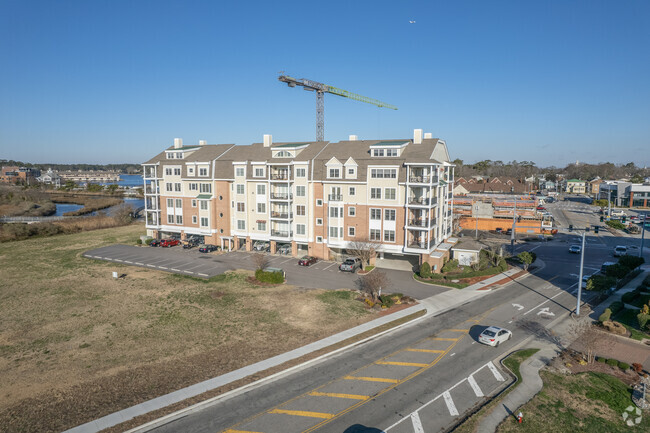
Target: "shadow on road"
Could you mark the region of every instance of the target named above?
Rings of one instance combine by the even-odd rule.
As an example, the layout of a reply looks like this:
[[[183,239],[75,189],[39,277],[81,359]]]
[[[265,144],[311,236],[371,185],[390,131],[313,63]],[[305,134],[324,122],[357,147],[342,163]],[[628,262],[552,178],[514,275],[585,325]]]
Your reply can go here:
[[[470,337],[475,341],[478,342],[478,338],[483,331],[489,327],[487,326],[479,325],[475,325],[470,328],[469,333]]]
[[[380,429],[375,428],[371,427],[367,427],[359,424],[355,424],[347,428],[343,433],[382,433],[384,432]]]
[[[516,321],[517,325],[524,329],[533,335],[538,340],[546,342],[553,344],[560,350],[564,350],[565,347],[561,340],[559,336],[552,331],[547,328],[541,323],[526,319]]]

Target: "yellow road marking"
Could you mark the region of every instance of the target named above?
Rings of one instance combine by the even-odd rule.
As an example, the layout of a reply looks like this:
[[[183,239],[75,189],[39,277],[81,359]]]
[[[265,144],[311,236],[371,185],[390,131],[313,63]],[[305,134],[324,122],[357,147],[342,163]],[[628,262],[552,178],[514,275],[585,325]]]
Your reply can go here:
[[[366,400],[370,398],[369,396],[352,394],[330,393],[319,392],[313,391],[315,392],[311,392],[307,395],[314,396],[320,396],[351,399],[362,400]]]
[[[430,364],[419,363],[407,362],[385,361],[378,361],[374,363],[380,365],[388,365],[405,366],[422,367],[426,367]]]
[[[395,383],[399,383],[399,380],[386,378],[363,377],[358,376],[346,376],[342,379],[349,380],[357,380],[375,382]]]
[[[442,350],[437,350],[425,349],[421,349],[407,348],[406,351],[415,352],[434,353],[443,353],[446,351]]]
[[[311,417],[316,418],[329,419],[334,416],[333,414],[316,412],[305,411],[291,410],[275,409],[267,412],[273,414],[284,414],[298,416]]]
[[[260,432],[246,431],[239,430],[227,429],[229,430],[225,430],[224,433],[258,433]]]
[[[447,338],[435,337],[431,337],[430,340],[443,341],[458,341],[458,338]]]
[[[449,329],[446,331],[456,332],[460,332],[465,333],[469,332],[469,329]]]

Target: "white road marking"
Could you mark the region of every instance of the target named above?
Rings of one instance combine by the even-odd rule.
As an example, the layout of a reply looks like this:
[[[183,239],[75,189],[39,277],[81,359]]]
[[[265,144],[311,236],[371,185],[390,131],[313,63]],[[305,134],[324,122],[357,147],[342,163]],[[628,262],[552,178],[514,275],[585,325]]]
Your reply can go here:
[[[448,356],[452,357],[456,354],[455,352],[451,354]]]
[[[458,416],[459,414],[456,407],[455,406],[451,396],[449,392],[447,391],[446,391],[442,394],[446,404],[451,416]]]
[[[488,368],[490,369],[494,376],[497,381],[501,382],[505,381],[505,379],[491,361],[487,363]]]
[[[510,324],[513,322],[513,321],[512,320],[507,323]]]
[[[139,262],[135,262],[136,265],[144,266],[144,264]]]
[[[472,375],[471,374],[468,378],[468,382],[474,391],[476,396],[479,397],[483,397],[484,395],[478,384]]]
[[[149,267],[155,268],[157,266],[150,264],[145,265]]]
[[[182,272],[184,272],[190,274],[194,274],[194,272],[188,271],[186,270]]]
[[[179,269],[171,268],[171,270],[176,272],[180,272],[180,270]]]
[[[542,309],[536,314],[538,315],[545,314],[543,315],[555,316],[555,314],[551,312],[549,307],[546,307]]]
[[[114,259],[114,261],[119,262],[124,262],[122,260],[118,259]]]
[[[539,307],[550,301],[556,297],[563,293],[564,292],[560,292],[545,301],[541,303],[524,313],[522,314],[525,315],[535,310]]]
[[[521,310],[525,307],[524,306],[519,304],[515,304],[513,303],[512,305],[513,307],[519,309],[517,310]]]
[[[413,412],[411,415],[411,419],[414,433],[424,433],[424,430],[419,416],[417,412]]]
[[[160,269],[164,269],[167,270],[168,268],[167,267],[159,266]]]
[[[336,263],[335,261],[334,263],[333,263],[328,266],[323,269],[326,270],[331,267],[337,264]]]
[[[126,261],[125,259],[125,263],[133,264],[134,263],[130,261]]]
[[[208,276],[208,274],[198,273],[198,275],[206,277]]]
[[[104,257],[98,256],[93,256],[93,257],[98,259],[102,259]]]

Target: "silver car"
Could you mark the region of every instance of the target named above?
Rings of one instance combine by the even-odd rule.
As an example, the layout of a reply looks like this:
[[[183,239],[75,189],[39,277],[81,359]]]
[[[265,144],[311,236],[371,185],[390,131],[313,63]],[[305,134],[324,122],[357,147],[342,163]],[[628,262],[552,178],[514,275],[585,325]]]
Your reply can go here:
[[[479,336],[478,341],[481,343],[495,347],[498,347],[500,343],[504,342],[512,338],[512,334],[509,330],[499,327],[491,326],[484,330]]]

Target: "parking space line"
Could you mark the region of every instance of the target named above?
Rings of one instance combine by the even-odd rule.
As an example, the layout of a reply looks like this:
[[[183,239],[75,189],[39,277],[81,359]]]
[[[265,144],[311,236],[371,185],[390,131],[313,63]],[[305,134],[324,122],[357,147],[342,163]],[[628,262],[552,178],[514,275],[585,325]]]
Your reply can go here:
[[[458,416],[459,414],[455,405],[451,397],[450,393],[447,391],[443,393],[443,397],[451,416]]]
[[[474,391],[475,395],[478,397],[483,397],[484,395],[478,384],[472,375],[471,374],[468,378],[468,382]]]
[[[171,270],[177,272],[181,272],[179,269],[171,268]]]
[[[188,274],[194,274],[194,272],[188,271],[186,270],[182,271]]]
[[[314,396],[321,396],[339,398],[359,400],[366,400],[370,398],[369,396],[352,394],[331,393],[319,392],[313,391],[315,392],[311,392],[307,395]]]
[[[333,263],[323,269],[324,270],[326,270],[331,267],[337,264],[336,263],[336,262]]]
[[[158,267],[158,268],[167,270],[168,268],[167,267],[159,266]]]
[[[405,366],[422,367],[426,367],[430,364],[418,363],[407,362],[389,361],[378,361],[374,364],[381,365],[386,365]]]
[[[407,348],[405,351],[414,352],[433,353],[443,353],[446,351],[442,350],[424,349]]]
[[[310,417],[314,418],[329,419],[335,416],[333,414],[317,412],[304,411],[292,410],[275,409],[268,412],[274,414],[284,414],[296,416]]]
[[[113,259],[114,261],[119,262],[123,262],[123,260],[117,259]]]
[[[416,411],[411,414],[411,420],[414,432],[415,433],[424,433],[424,431],[418,412]]]
[[[346,376],[342,379],[349,380],[356,380],[374,382],[392,383],[396,384],[400,382],[400,381],[396,379],[382,378],[369,377],[351,376]]]
[[[144,266],[144,264],[139,262],[135,262],[136,265]]]
[[[285,263],[289,262],[290,261],[295,260],[292,258],[290,258],[286,260],[281,262],[282,264]]]
[[[91,256],[98,259],[102,259],[104,257],[98,256]]]
[[[208,274],[200,273],[196,273],[201,276],[208,277]]]
[[[129,264],[133,264],[133,262],[125,260],[124,262]]]
[[[150,264],[145,265],[149,267],[155,268],[157,266]]]
[[[486,364],[495,377],[496,380],[500,382],[506,381],[505,380],[505,379],[497,369],[491,361]]]

